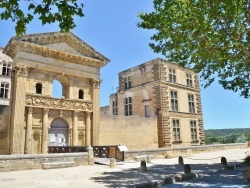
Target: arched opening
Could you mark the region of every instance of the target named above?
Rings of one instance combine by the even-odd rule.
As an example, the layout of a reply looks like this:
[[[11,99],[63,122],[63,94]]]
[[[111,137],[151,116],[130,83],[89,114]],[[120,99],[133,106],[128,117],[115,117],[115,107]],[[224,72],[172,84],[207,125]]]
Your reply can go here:
[[[49,132],[49,146],[67,146],[68,144],[68,126],[64,119],[60,118],[55,118],[51,123],[51,128]]]
[[[52,97],[55,98],[62,98],[62,92],[63,88],[61,83],[57,80],[53,80],[53,90]]]
[[[80,89],[78,95],[78,99],[84,99],[84,91]]]
[[[36,86],[36,94],[42,94],[42,84],[41,83],[37,83]]]
[[[53,91],[52,96],[55,98],[60,98],[64,97],[65,98],[69,98],[69,81],[67,77],[62,74],[60,74],[56,76],[53,81]]]

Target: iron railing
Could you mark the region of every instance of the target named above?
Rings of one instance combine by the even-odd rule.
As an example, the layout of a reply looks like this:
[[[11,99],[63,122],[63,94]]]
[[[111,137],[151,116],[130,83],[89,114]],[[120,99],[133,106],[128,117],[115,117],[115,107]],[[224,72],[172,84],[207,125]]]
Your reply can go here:
[[[93,148],[94,157],[101,158],[116,158],[117,156],[117,146],[115,145],[113,146],[92,146]],[[87,152],[87,146],[48,146],[48,153],[66,153],[83,152]]]

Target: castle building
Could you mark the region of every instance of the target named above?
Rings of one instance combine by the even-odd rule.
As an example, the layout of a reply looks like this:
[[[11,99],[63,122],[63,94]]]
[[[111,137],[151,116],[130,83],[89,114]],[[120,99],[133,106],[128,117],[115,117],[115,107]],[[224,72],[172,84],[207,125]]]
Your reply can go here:
[[[119,73],[119,85],[117,93],[111,95],[108,114],[112,114],[114,116],[134,117],[135,116],[148,118],[157,117],[157,132],[156,130],[158,147],[177,147],[198,145],[205,144],[200,90],[198,74],[190,69],[179,66],[175,63],[168,62],[160,58],[158,58],[153,60],[129,69]],[[146,137],[142,138],[146,141],[148,141]],[[132,140],[133,135],[131,137]]]
[[[8,56],[4,54],[3,53],[4,48],[0,47],[0,82],[1,86],[0,93],[0,115],[1,113],[0,120],[0,140],[1,138],[0,145],[0,152],[7,153],[8,151],[8,133],[8,126],[10,115],[9,107],[11,92],[10,94],[11,82],[11,77],[12,59]]]
[[[12,59],[4,54],[3,53],[3,49],[4,48],[0,47],[0,81],[1,85],[0,96],[0,105],[8,106],[10,101],[10,95],[11,79],[10,74],[11,76]]]
[[[1,146],[0,154],[36,154],[48,152],[48,146],[80,146],[99,145],[100,123],[100,113],[99,109],[100,97],[100,68],[108,63],[109,60],[80,39],[71,33],[63,33],[56,32],[52,33],[31,34],[19,37],[13,37],[2,52],[13,59],[10,85],[10,64],[5,64],[9,61],[1,60],[5,57],[0,55],[0,60],[2,68],[2,73],[8,78],[1,78],[1,90],[0,94],[1,104],[9,105],[9,98],[11,98],[10,105],[9,122],[7,129],[1,129],[0,143],[2,143],[4,137],[7,141]],[[61,98],[55,98],[52,94],[55,80],[59,81],[62,85]],[[4,117],[1,111],[0,118]],[[9,91],[11,88],[11,97]]]

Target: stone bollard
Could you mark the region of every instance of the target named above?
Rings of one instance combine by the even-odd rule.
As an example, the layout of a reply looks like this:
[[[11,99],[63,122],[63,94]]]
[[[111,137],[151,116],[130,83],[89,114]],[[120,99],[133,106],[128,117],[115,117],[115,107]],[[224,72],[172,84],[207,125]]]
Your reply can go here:
[[[147,171],[146,161],[144,160],[141,161],[141,166],[140,171],[144,173],[145,172]]]
[[[183,166],[184,165],[184,161],[182,156],[179,156],[178,160],[178,164]]]
[[[221,157],[221,167],[223,168],[227,168],[228,164],[227,163],[227,159],[225,157]]]
[[[110,168],[114,168],[115,166],[115,159],[114,158],[110,158]]]
[[[93,165],[94,163],[94,156],[93,149],[90,145],[88,148],[87,146],[88,158],[88,163],[89,165]]]
[[[191,166],[189,164],[185,164],[187,165],[184,165],[184,174],[191,174]]]
[[[147,158],[147,163],[151,163],[151,156],[148,155]]]

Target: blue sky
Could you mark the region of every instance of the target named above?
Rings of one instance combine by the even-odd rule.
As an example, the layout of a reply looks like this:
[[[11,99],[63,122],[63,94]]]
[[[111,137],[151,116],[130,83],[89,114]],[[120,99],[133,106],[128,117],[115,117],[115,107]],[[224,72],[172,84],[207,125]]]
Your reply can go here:
[[[148,12],[153,10],[153,4],[151,0],[84,0],[83,3],[85,4],[84,11],[85,17],[75,19],[77,26],[72,32],[98,51],[111,60],[111,62],[101,70],[101,77],[104,81],[101,85],[101,106],[108,105],[109,96],[112,91],[112,87],[115,88],[118,86],[118,72],[143,63],[158,57],[164,57],[159,54],[155,54],[148,45],[153,31],[145,30],[136,27],[136,23],[140,21],[137,17],[137,12]],[[238,128],[250,128],[250,101],[239,96],[239,94],[224,90],[218,83],[214,83],[206,89],[201,88],[204,125],[205,129]],[[9,21],[0,21],[0,46],[4,47],[11,37],[15,35],[14,24]],[[59,31],[57,24],[48,25],[42,26],[39,20],[35,20],[27,26],[27,34]]]

